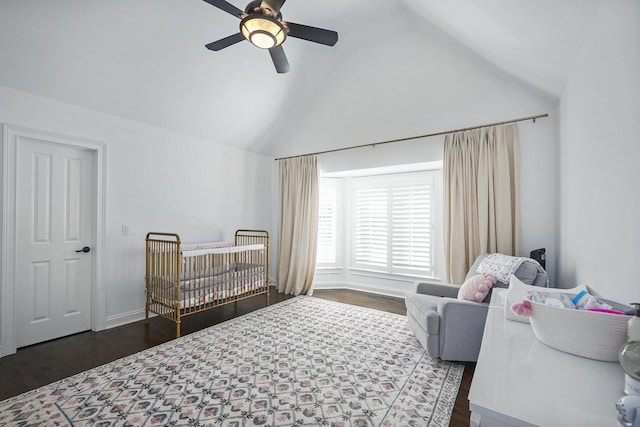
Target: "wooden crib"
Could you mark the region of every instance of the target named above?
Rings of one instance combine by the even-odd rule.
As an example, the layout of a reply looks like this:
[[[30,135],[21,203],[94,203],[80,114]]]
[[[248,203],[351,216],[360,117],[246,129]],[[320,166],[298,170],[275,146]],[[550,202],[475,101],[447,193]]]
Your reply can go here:
[[[151,232],[146,235],[146,321],[148,325],[150,312],[174,321],[176,325],[176,337],[180,337],[181,317],[207,310],[246,298],[262,294],[266,295],[266,305],[269,305],[269,233],[263,230],[238,230],[235,234],[235,243],[220,242],[193,244],[183,244],[178,234],[173,233]]]

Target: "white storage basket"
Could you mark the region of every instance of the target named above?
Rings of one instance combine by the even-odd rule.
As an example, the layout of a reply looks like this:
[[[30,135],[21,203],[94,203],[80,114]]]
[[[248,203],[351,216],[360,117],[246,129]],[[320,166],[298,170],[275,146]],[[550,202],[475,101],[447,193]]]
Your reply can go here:
[[[544,304],[531,301],[530,296],[525,297],[531,302],[531,310],[530,323],[535,336],[543,343],[553,348],[576,355],[602,361],[618,361],[618,352],[626,341],[627,326],[630,316],[582,310],[552,307]],[[631,308],[630,306],[602,299],[615,309],[625,312]]]

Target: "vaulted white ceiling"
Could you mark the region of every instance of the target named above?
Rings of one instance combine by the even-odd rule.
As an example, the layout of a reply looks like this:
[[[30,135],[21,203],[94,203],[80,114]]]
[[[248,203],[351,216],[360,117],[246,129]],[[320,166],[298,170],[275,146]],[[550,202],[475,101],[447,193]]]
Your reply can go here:
[[[218,52],[210,52],[203,45],[238,31],[239,20],[200,0],[0,0],[0,85],[78,105],[116,116],[242,148],[256,147],[255,141],[265,134],[274,132],[274,127],[287,126],[281,115],[313,102],[313,96],[329,74],[349,55],[407,26],[433,26],[503,70],[548,95],[559,98],[596,12],[602,0],[454,0],[404,0],[394,1],[372,0],[288,0],[281,10],[285,20],[335,30],[340,34],[335,48],[290,38],[283,44],[292,69],[288,74],[276,74],[268,53],[243,42]],[[245,3],[231,0],[234,6],[244,10]],[[270,153],[269,147],[260,146],[260,151]]]

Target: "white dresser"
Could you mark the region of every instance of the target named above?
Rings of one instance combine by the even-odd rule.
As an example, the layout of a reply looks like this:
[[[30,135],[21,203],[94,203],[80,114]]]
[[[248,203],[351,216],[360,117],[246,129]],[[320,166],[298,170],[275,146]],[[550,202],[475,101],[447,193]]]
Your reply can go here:
[[[568,354],[551,348],[540,342],[534,335],[529,324],[504,320],[504,297],[507,290],[497,289],[493,293],[487,318],[480,352],[469,394],[471,417],[471,426],[582,426],[617,426],[616,401],[624,395],[624,372],[618,363],[597,361]]]

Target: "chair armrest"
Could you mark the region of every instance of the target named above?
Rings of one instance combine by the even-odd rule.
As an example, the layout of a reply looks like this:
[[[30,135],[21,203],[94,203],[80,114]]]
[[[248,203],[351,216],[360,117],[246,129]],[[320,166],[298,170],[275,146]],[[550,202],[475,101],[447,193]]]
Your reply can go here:
[[[478,302],[466,300],[460,300],[456,298],[441,298],[438,302],[438,313],[442,316],[446,316],[448,311],[454,311],[458,312],[461,311],[470,313],[473,312],[480,312],[485,311],[489,308],[489,303],[483,302]]]
[[[415,292],[419,294],[423,294],[436,296],[441,297],[457,298],[458,293],[460,286],[452,284],[438,284],[422,282],[415,282]]]
[[[439,336],[440,346],[440,357],[444,360],[467,361],[477,361],[480,349],[489,303],[477,302],[447,298],[441,298],[438,304],[438,312],[440,316],[440,332]]]

